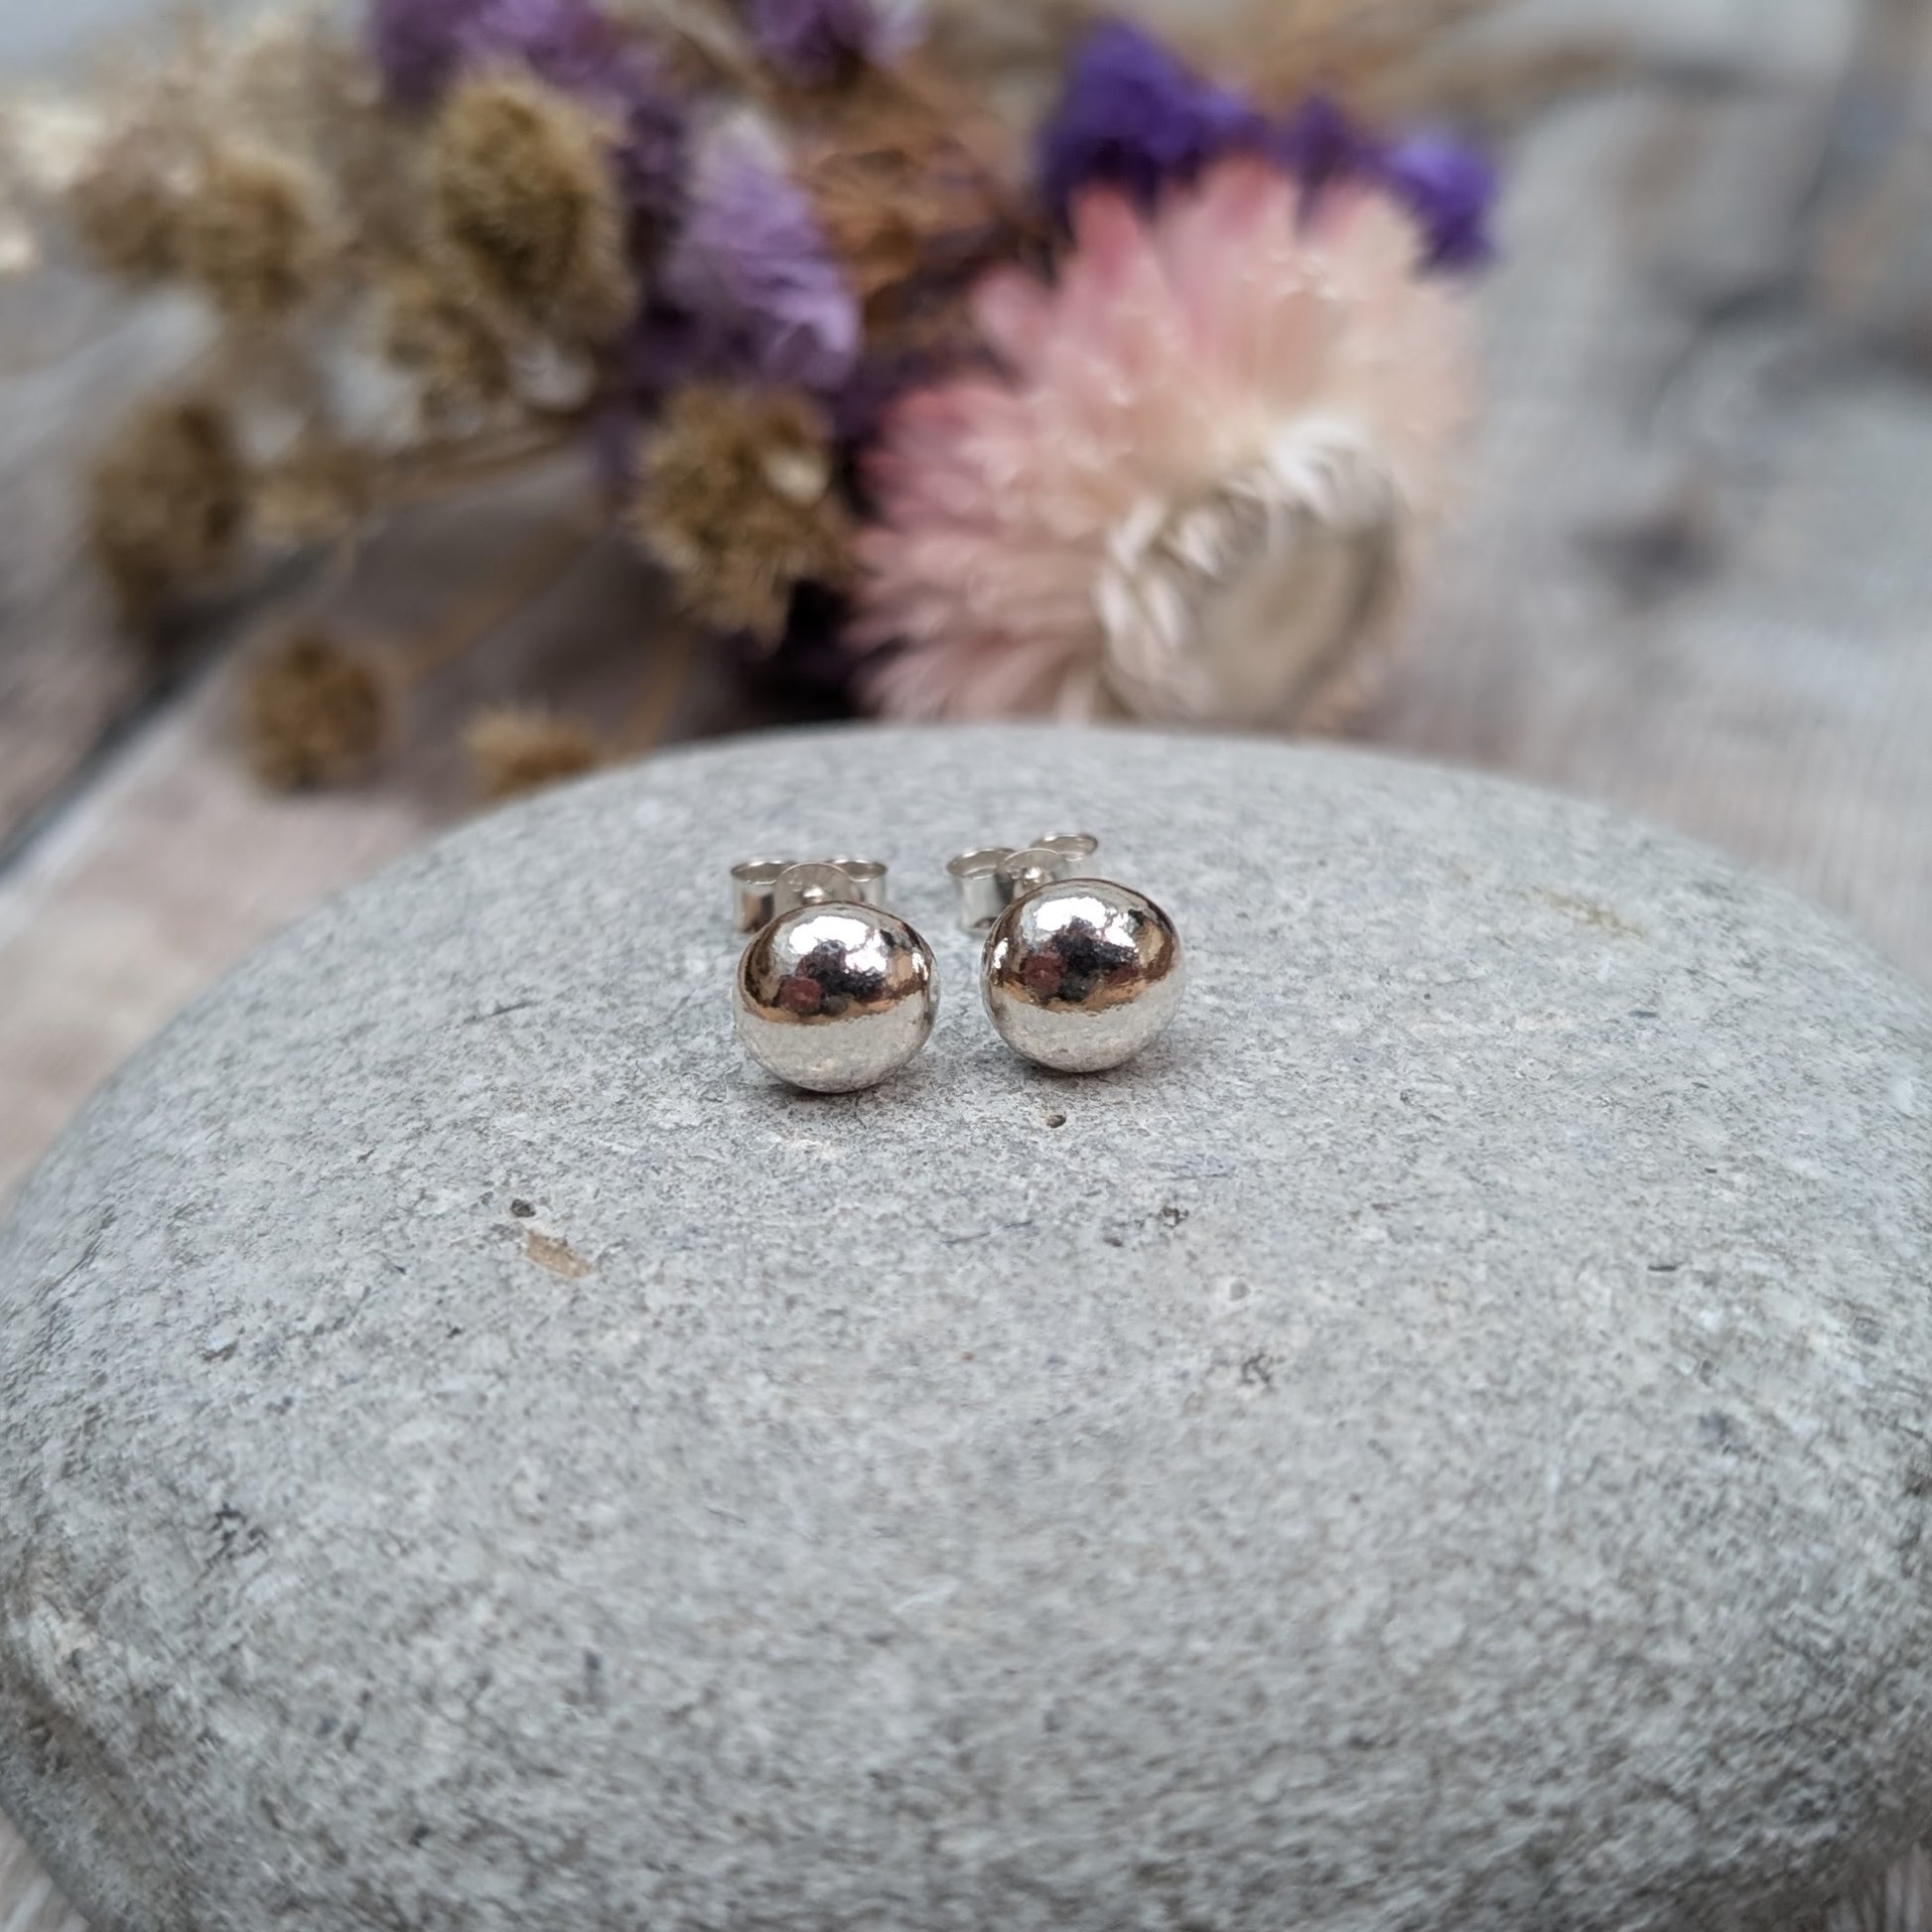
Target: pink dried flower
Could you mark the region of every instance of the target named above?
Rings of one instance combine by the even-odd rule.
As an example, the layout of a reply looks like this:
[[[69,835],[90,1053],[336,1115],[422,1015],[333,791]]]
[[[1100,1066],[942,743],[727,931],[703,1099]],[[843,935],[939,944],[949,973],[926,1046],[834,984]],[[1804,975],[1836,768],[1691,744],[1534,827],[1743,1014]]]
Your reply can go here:
[[[1420,277],[1422,244],[1414,223],[1390,201],[1365,189],[1336,189],[1310,211],[1299,185],[1262,160],[1236,159],[1147,219],[1116,190],[1094,191],[1074,206],[1075,244],[1053,289],[1013,271],[991,277],[977,297],[982,327],[1009,372],[962,377],[906,396],[891,413],[870,470],[880,520],[862,539],[856,646],[884,650],[867,675],[874,703],[906,718],[1127,714],[1256,723],[1305,717],[1383,624],[1419,539],[1443,503],[1449,451],[1472,400],[1470,328],[1456,293]]]

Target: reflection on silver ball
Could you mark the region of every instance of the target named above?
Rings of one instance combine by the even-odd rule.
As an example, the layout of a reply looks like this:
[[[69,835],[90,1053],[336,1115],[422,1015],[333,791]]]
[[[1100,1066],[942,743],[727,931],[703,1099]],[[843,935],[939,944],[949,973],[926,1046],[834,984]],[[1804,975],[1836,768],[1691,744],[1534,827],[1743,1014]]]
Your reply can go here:
[[[988,941],[982,980],[988,1010],[1001,1036],[1019,1053],[1056,1071],[1085,1074],[1118,1066],[1150,1045],[1175,1017],[1185,987],[1185,965],[1180,941],[1170,916],[1143,895],[1113,883],[1085,880],[1047,886],[1013,903],[996,922]]]
[[[938,1000],[933,954],[919,934],[894,914],[861,904],[834,903],[792,911],[768,924],[748,946],[735,981],[736,1029],[747,1051],[762,1068],[797,1088],[824,1093],[851,1092],[877,1084],[906,1065],[925,1046],[936,1019]]]

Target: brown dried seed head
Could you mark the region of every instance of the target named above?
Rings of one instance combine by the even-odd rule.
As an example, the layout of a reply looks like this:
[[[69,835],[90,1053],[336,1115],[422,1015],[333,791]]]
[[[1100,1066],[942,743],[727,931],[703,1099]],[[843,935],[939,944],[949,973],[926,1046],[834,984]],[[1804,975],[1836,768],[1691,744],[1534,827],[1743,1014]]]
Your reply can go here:
[[[115,154],[81,178],[68,193],[67,207],[81,246],[97,268],[129,282],[148,283],[169,279],[180,270],[182,199],[165,181],[127,156]]]
[[[244,718],[251,765],[263,783],[281,791],[336,784],[357,773],[379,751],[389,726],[389,691],[381,674],[321,631],[303,631],[292,636],[253,667],[247,687]]]
[[[132,620],[150,618],[173,597],[216,577],[234,559],[249,509],[249,477],[226,414],[210,400],[175,397],[143,406],[96,464],[90,483],[89,535],[92,551],[115,589],[125,615]]]
[[[179,263],[183,277],[202,288],[222,314],[241,323],[261,323],[283,316],[311,295],[323,264],[324,249],[315,183],[298,166],[276,155],[242,150],[217,151],[180,207]]]
[[[594,770],[605,760],[605,751],[595,732],[585,724],[532,705],[505,704],[479,711],[465,728],[465,745],[481,791],[489,799],[498,801],[522,795]]]
[[[624,226],[606,125],[577,101],[526,76],[484,72],[460,83],[444,105],[429,141],[429,204],[439,247],[466,300],[529,327],[595,338],[617,329],[634,305],[634,287],[624,260]]]
[[[502,401],[512,390],[512,367],[507,349],[482,314],[428,277],[413,270],[397,270],[387,282],[383,350],[389,360],[418,379],[424,412],[435,418],[472,405],[489,405]]]
[[[642,450],[640,489],[629,521],[640,546],[670,574],[686,607],[703,622],[774,644],[782,634],[795,589],[801,582],[843,583],[851,572],[852,520],[838,489],[832,433],[821,411],[804,396],[696,384],[677,394]]]
[[[856,92],[804,150],[801,178],[833,246],[843,259],[875,325],[888,320],[906,284],[966,276],[1017,249],[1020,241],[1013,200],[988,154],[1005,140],[962,115],[943,111],[941,99],[881,83]],[[1018,174],[1018,159],[1006,155],[1009,171]]]

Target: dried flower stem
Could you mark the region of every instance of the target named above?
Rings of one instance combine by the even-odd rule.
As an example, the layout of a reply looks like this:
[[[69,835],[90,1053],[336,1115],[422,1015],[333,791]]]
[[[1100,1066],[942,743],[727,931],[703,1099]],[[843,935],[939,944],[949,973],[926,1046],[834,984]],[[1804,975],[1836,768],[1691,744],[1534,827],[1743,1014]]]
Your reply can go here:
[[[662,745],[688,690],[700,656],[704,636],[697,626],[669,616],[653,628],[658,642],[642,692],[634,702],[618,740],[617,749],[623,758],[639,757]]]
[[[524,611],[578,565],[602,533],[602,519],[594,521],[579,514],[547,523],[512,553],[503,567],[472,590],[439,623],[417,638],[403,657],[403,671],[410,684],[419,683],[458,661],[485,637]]]
[[[382,507],[399,507],[442,500],[524,472],[546,459],[579,448],[587,412],[570,412],[542,418],[522,431],[427,445],[399,454],[379,474],[378,500]]]

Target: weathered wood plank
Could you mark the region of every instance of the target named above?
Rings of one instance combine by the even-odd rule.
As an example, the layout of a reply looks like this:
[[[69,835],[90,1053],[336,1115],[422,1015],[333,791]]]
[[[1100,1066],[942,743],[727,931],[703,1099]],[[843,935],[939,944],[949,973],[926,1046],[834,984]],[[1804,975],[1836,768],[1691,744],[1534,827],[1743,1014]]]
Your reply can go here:
[[[181,361],[189,332],[185,316],[167,311],[131,315],[100,286],[78,275],[56,271],[20,282],[0,278],[0,852],[81,770],[99,746],[158,686],[161,667],[118,633],[103,589],[82,560],[78,501],[86,461],[126,410]]]
[[[1848,914],[1903,967],[1932,979],[1932,557],[1923,508],[1932,489],[1932,390],[1851,323],[1824,312],[1809,281],[1799,217],[1825,131],[1818,95],[1646,86],[1562,110],[1538,136],[1518,175],[1511,256],[1487,304],[1495,382],[1469,496],[1417,615],[1416,645],[1361,728],[1377,742],[1591,793],[1687,831],[1782,875]]]

